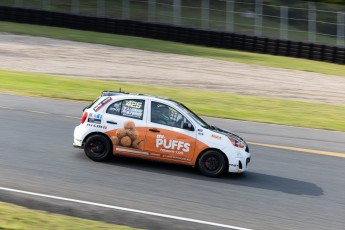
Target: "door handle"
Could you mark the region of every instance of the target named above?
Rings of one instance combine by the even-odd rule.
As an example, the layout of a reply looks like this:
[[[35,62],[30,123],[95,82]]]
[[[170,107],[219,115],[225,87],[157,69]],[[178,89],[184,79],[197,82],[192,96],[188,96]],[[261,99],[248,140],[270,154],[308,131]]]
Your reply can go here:
[[[150,128],[149,131],[154,132],[159,132],[161,131],[155,128]]]
[[[117,122],[111,121],[107,121],[107,123],[112,124],[118,125],[117,124]]]

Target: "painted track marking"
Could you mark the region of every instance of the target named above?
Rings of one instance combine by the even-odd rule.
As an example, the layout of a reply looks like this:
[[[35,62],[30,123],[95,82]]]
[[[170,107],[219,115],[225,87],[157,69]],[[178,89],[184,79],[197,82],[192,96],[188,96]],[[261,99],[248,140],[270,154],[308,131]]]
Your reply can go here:
[[[135,213],[160,217],[177,220],[196,223],[201,224],[230,229],[239,230],[253,230],[251,229],[234,226],[223,224],[200,220],[182,217],[164,214],[146,211],[134,209],[127,208],[116,206],[99,203],[92,202],[75,199],[56,196],[39,193],[31,192],[4,187],[0,187],[0,190],[17,193],[41,197],[58,200],[89,205],[118,210]]]
[[[82,119],[80,117],[72,116],[71,116],[65,115],[67,116],[63,116],[67,118],[78,119]]]
[[[32,110],[28,110],[28,112],[40,114],[48,115],[50,113],[45,112]]]
[[[273,148],[288,150],[302,152],[315,154],[331,156],[343,158],[345,158],[345,153],[333,152],[324,151],[318,150],[307,149],[294,147],[284,146],[268,144],[257,143],[253,142],[248,142],[248,144],[249,144],[266,147]]]

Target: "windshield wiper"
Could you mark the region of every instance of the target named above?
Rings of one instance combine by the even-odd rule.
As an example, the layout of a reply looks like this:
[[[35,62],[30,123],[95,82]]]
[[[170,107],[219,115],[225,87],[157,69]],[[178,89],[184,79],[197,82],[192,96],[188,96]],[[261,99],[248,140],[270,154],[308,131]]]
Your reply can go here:
[[[218,130],[218,128],[216,126],[208,125],[208,128],[212,130]]]

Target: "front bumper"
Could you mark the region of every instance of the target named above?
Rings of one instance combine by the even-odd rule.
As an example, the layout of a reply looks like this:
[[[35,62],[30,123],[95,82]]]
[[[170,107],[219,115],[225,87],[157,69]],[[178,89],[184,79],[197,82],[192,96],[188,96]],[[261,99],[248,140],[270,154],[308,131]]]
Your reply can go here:
[[[252,157],[246,157],[242,158],[236,158],[230,161],[229,163],[229,167],[228,172],[235,173],[241,173],[245,171],[247,171],[249,162],[250,162],[251,158]]]
[[[228,172],[235,173],[243,173],[241,172],[247,171],[249,162],[251,161],[251,153],[247,152],[246,149],[243,149],[231,146],[227,148],[223,152],[227,155],[229,164]]]

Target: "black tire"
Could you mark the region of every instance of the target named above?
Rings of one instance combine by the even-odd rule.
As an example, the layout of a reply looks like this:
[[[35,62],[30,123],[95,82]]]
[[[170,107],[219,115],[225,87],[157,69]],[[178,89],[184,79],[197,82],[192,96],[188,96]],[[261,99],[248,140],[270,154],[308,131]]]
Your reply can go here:
[[[111,155],[112,150],[110,142],[105,136],[97,134],[96,134],[87,138],[87,139],[84,146],[84,151],[88,158],[89,157],[91,160],[96,161],[104,161],[108,159]]]
[[[203,175],[211,177],[217,177],[221,175],[226,171],[227,167],[227,162],[223,155],[219,152],[214,150],[210,150],[205,152],[199,157],[197,164],[198,168]]]

